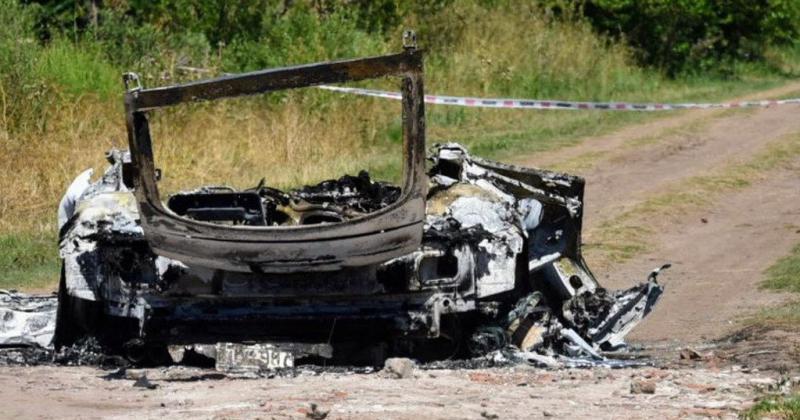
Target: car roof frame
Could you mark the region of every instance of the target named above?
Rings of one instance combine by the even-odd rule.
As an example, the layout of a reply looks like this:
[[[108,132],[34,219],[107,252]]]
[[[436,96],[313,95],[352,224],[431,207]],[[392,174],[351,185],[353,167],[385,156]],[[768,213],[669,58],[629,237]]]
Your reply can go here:
[[[191,264],[227,270],[251,272],[279,272],[322,271],[375,264],[412,252],[421,245],[427,187],[427,177],[425,173],[425,121],[422,50],[410,46],[398,54],[327,62],[264,70],[165,87],[142,89],[138,82],[138,77],[130,73],[125,76],[126,87],[133,81],[137,86],[127,88],[124,98],[127,130],[133,170],[134,192],[145,237],[155,253]],[[395,75],[401,79],[403,139],[403,188],[399,199],[387,207],[354,219],[328,224],[272,227],[254,226],[228,226],[181,217],[165,207],[160,197],[147,113],[157,109],[192,102],[213,100],[328,84],[379,78]]]

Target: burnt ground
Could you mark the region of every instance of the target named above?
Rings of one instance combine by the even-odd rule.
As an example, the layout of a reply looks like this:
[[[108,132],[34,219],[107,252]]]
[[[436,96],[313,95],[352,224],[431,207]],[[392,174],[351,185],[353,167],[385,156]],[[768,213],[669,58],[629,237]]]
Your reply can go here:
[[[172,367],[118,372],[97,367],[17,366],[0,367],[0,402],[7,417],[323,418],[558,418],[636,418],[735,417],[759,395],[796,386],[800,361],[800,333],[744,326],[740,320],[790,298],[757,288],[765,269],[800,241],[800,160],[746,186],[724,193],[710,204],[666,221],[652,220],[648,251],[620,264],[605,264],[589,249],[586,259],[604,285],[620,289],[643,279],[648,271],[666,261],[675,265],[661,277],[668,287],[654,314],[635,330],[630,341],[650,357],[653,367],[545,370],[526,366],[482,367],[447,365],[445,369],[415,369],[410,378],[394,379],[370,370],[301,368],[271,377],[251,379],[224,376],[207,369]],[[573,147],[519,159],[514,163],[566,168],[587,178],[585,236],[588,243],[601,225],[676,183],[750,158],[769,142],[800,131],[796,106],[732,112],[706,111],[681,113],[586,141]],[[774,97],[800,91],[800,83],[762,93],[759,97]]]

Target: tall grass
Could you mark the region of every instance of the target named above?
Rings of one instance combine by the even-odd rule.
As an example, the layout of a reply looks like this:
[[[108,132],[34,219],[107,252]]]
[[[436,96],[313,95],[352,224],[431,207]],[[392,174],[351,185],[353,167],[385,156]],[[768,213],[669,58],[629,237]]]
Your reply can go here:
[[[536,7],[528,5],[487,13],[477,4],[466,3],[459,8],[447,9],[440,18],[449,21],[460,21],[463,27],[453,45],[440,47],[441,53],[431,58],[427,75],[433,88],[459,95],[516,96],[545,98],[550,97],[568,97],[587,100],[616,98],[625,95],[629,99],[646,96],[657,88],[662,78],[631,65],[630,51],[622,44],[612,44],[594,34],[588,24],[577,21],[553,20]]]
[[[75,42],[58,38],[43,46],[34,39],[31,16],[13,0],[0,0],[0,240],[0,287],[56,280],[55,221],[57,201],[74,176],[91,166],[98,177],[105,165],[103,152],[112,147],[127,147],[119,75],[130,68],[143,70],[146,84],[151,87],[199,77],[197,73],[181,73],[183,66],[202,66],[215,73],[395,51],[400,48],[399,36],[387,39],[360,31],[344,16],[326,19],[305,15],[292,17],[272,29],[260,43],[235,43],[217,51],[185,50],[199,38],[173,49],[169,40],[146,39],[145,27],[128,43],[126,32]],[[262,176],[272,185],[283,187],[321,180],[368,168],[378,178],[397,180],[400,169],[400,104],[379,99],[355,98],[311,89],[277,95],[186,106],[152,114],[152,126],[157,164],[165,171],[161,189],[169,192],[209,183],[252,187]],[[427,48],[425,75],[427,92],[493,96],[544,97],[595,100],[711,99],[728,96],[780,82],[780,76],[760,75],[744,81],[666,80],[657,73],[634,66],[625,45],[612,44],[579,21],[555,21],[532,7],[483,7],[479,1],[463,1],[425,18],[410,17],[406,25],[422,28],[420,43]],[[638,114],[570,113],[537,111],[479,110],[428,106],[428,142],[459,140],[484,156],[500,158],[559,147],[621,125],[651,117]],[[124,66],[117,58],[133,56],[137,50],[142,60]],[[395,83],[376,81],[368,86],[395,89]],[[48,260],[18,258],[22,249],[27,254],[45,256]],[[119,40],[118,50],[108,49],[109,39]]]
[[[303,94],[291,93],[280,106],[265,106],[262,100],[250,98],[229,100],[166,113],[152,122],[151,129],[156,146],[155,157],[164,174],[162,190],[172,192],[205,184],[224,184],[240,188],[254,186],[263,176],[269,185],[286,188],[338,177],[345,173],[356,173],[363,168],[389,181],[399,181],[402,153],[400,136],[395,137],[387,127],[393,127],[402,114],[398,102],[379,103],[380,111],[374,111],[376,102],[359,98],[346,98],[340,101],[331,101],[327,92],[312,90]]]

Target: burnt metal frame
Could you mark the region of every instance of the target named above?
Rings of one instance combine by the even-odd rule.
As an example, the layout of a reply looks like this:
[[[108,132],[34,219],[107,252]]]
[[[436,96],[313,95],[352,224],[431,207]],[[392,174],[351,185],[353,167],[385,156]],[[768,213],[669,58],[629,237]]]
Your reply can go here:
[[[413,251],[421,245],[427,185],[425,170],[425,127],[422,50],[407,47],[402,53],[368,58],[320,63],[259,71],[166,87],[143,89],[139,86],[127,90],[125,96],[126,123],[133,167],[134,191],[145,236],[153,252],[189,264],[234,271],[273,272],[325,271],[380,263]],[[163,205],[159,194],[147,113],[152,110],[188,102],[211,100],[326,84],[378,78],[398,75],[401,79],[403,126],[404,185],[400,198],[390,206],[362,217],[334,224],[276,227],[219,225],[178,216]],[[125,83],[135,79],[129,74]]]

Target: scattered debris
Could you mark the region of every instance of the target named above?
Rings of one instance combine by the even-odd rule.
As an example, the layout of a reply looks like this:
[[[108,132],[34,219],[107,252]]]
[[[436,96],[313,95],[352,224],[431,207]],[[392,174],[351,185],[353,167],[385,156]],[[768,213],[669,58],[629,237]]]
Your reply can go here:
[[[0,348],[0,365],[34,366],[53,363],[53,353],[51,349],[49,349],[38,347],[11,347],[9,348]]]
[[[124,367],[130,363],[124,358],[114,354],[111,350],[103,346],[96,337],[83,337],[69,346],[64,346],[55,351],[53,355],[53,360],[56,364],[74,366],[99,366],[108,368],[115,367]]]
[[[656,382],[647,380],[637,379],[631,382],[630,389],[630,394],[654,394],[656,390]]]
[[[687,347],[680,350],[679,355],[680,359],[685,360],[701,360],[703,357],[703,355],[693,348]]]
[[[146,374],[143,374],[137,378],[133,384],[133,387],[145,388],[146,389],[151,390],[155,389],[159,386],[149,381]]]
[[[0,340],[0,346],[33,346],[46,347],[50,346],[55,329],[55,316],[57,308],[57,302],[55,298],[50,296],[35,296],[23,294],[12,291],[0,290]]]
[[[327,418],[329,411],[321,411],[315,403],[310,403],[310,411],[306,412],[306,417],[315,420],[323,420]]]
[[[413,360],[406,358],[388,358],[385,362],[384,367],[380,372],[383,376],[391,378],[400,379],[413,378],[414,372],[416,368],[416,364]]]

